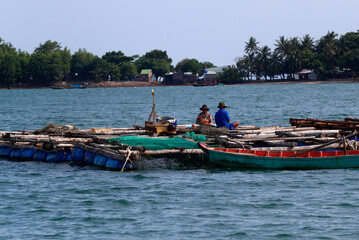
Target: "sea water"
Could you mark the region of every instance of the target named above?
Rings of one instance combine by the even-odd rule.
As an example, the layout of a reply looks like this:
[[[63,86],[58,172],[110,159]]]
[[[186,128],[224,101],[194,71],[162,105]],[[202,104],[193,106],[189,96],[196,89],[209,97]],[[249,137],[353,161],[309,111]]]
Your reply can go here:
[[[349,169],[300,171],[288,171],[209,169],[191,169],[174,167],[164,159],[158,159],[158,167],[124,173],[100,170],[89,167],[72,166],[67,164],[52,164],[40,162],[18,162],[0,158],[0,239],[359,239],[359,169]],[[216,112],[218,103],[222,101],[226,102],[231,119],[243,125],[268,126],[289,126],[289,118],[343,119],[347,117],[359,118],[357,99],[359,84],[320,84],[312,85],[295,84],[291,85],[251,85],[192,87],[154,87],[156,111],[159,116],[169,116],[177,119],[178,124],[192,124],[204,103],[208,106],[212,115]],[[80,128],[105,127],[129,127],[135,124],[143,125],[152,110],[153,100],[151,93],[152,88],[130,88],[1,90],[0,95],[0,130],[13,131],[39,129],[52,122],[59,125],[70,124]]]

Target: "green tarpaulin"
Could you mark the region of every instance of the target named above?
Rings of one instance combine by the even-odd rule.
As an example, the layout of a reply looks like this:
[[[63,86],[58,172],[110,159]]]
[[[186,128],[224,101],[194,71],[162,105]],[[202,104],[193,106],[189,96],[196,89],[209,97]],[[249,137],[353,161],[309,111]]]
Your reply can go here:
[[[142,146],[149,150],[163,150],[179,148],[192,149],[198,149],[197,143],[195,142],[189,141],[180,137],[150,137],[130,136],[121,136],[123,137],[113,138],[109,139],[110,142],[117,142],[132,146]]]

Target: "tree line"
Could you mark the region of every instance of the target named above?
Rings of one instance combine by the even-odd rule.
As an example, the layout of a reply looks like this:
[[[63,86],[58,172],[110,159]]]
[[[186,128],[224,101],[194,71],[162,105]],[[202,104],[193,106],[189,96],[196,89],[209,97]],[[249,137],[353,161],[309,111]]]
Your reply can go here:
[[[196,59],[185,58],[173,66],[172,59],[168,56],[166,51],[156,49],[148,52],[141,56],[137,55],[127,56],[121,51],[106,52],[101,58],[84,49],[80,49],[72,54],[67,47],[62,47],[60,43],[49,40],[40,44],[31,54],[16,48],[11,44],[0,38],[0,86],[7,86],[25,84],[33,86],[48,86],[58,81],[90,81],[97,82],[111,80],[132,80],[143,69],[151,69],[156,77],[162,76],[171,71],[191,72],[202,76],[206,68],[215,67],[213,63],[208,61],[200,62]],[[355,32],[349,32],[341,36],[331,31],[316,41],[307,34],[302,37],[292,37],[288,38],[281,36],[275,42],[273,52],[269,46],[259,46],[259,42],[252,36],[246,43],[244,55],[236,59],[235,64],[226,68],[218,76],[221,81],[227,83],[236,83],[244,80],[261,79],[293,79],[295,73],[303,69],[310,69],[315,71],[321,79],[358,76],[359,70],[359,30]]]
[[[318,74],[320,79],[356,77],[359,71],[359,30],[355,32],[349,32],[340,36],[333,31],[328,33],[316,41],[307,34],[302,37],[293,37],[287,38],[281,35],[275,42],[273,52],[269,46],[259,46],[259,42],[252,36],[245,44],[245,52],[243,56],[236,59],[236,64],[226,68],[218,77],[224,82],[237,82],[245,80],[259,79],[272,80],[276,78],[285,79],[293,79],[295,73],[305,69],[309,69],[314,71]]]
[[[197,59],[184,59],[177,64],[176,67],[172,66],[172,60],[165,51],[155,49],[146,53],[142,56],[137,55],[127,56],[121,51],[106,52],[101,58],[89,52],[85,49],[80,49],[73,54],[71,54],[69,49],[61,47],[61,44],[55,41],[48,41],[39,44],[32,54],[17,49],[10,43],[6,42],[0,38],[0,86],[10,86],[18,84],[24,84],[32,86],[49,86],[55,82],[60,81],[89,81],[97,82],[111,80],[115,81],[124,80],[132,80],[143,69],[151,69],[155,76],[163,76],[167,73],[175,70],[180,71],[187,71],[202,74],[205,67],[210,67],[215,66],[209,62],[200,63]]]

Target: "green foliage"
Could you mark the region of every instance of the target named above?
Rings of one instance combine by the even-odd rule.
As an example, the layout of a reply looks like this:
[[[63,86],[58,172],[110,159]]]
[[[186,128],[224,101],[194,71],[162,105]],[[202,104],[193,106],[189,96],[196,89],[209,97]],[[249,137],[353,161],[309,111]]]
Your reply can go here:
[[[171,62],[172,64],[172,59],[168,57],[167,52],[165,51],[157,50],[157,49],[146,53],[146,54],[140,57],[135,61],[135,65],[136,65],[138,71],[140,71],[143,69],[152,69],[152,71],[156,77],[163,76],[172,69]]]
[[[71,55],[70,51],[66,48],[62,51],[60,44],[56,42],[47,41],[43,44],[40,44],[38,48],[36,48],[34,52],[31,56],[29,62],[30,71],[29,71],[33,78],[33,81],[39,84],[44,85],[49,85],[54,82],[58,81],[62,81],[67,79],[69,75],[71,66]]]
[[[242,79],[243,81],[244,74],[238,68],[234,66],[229,66],[231,67],[225,68],[222,70],[224,71],[218,74],[218,78],[221,83],[239,83]]]
[[[45,44],[40,43],[38,47],[34,50],[34,53],[40,53],[47,54],[51,54],[61,50],[61,46],[58,42],[54,41],[53,42],[49,40],[44,43]]]
[[[271,75],[271,60],[271,51],[269,47],[267,46],[263,46],[265,47],[260,48],[256,57],[256,66],[257,64],[256,71],[257,75],[264,76],[267,81],[267,77]]]
[[[137,69],[135,65],[134,66],[133,61],[139,57],[138,55],[129,56],[125,56],[123,52],[121,51],[114,52],[113,50],[112,52],[107,52],[104,56],[103,54],[102,59],[107,61],[108,62],[118,66],[120,69],[121,77],[127,80],[131,79],[135,77],[137,73]]]
[[[17,81],[23,82],[24,83],[29,82],[30,78],[29,69],[30,54],[26,52],[19,50],[18,51],[18,56],[16,76],[17,76]]]
[[[95,58],[95,57],[92,53],[88,53],[86,49],[80,49],[72,55],[71,62],[71,78],[76,81],[88,81],[90,78],[90,72],[92,69],[92,64]]]
[[[176,71],[187,72],[192,72],[193,74],[197,74],[202,75],[204,72],[206,68],[211,68],[216,66],[212,63],[208,61],[202,62],[200,62],[196,59],[192,59],[186,58],[177,63],[177,64],[175,68]]]
[[[137,69],[136,67],[133,63],[129,62],[124,62],[121,66],[120,68],[120,72],[123,79],[128,80],[134,79],[137,73]]]
[[[89,73],[91,81],[92,80],[96,82],[104,81],[109,80],[120,80],[121,76],[120,68],[116,65],[108,62],[96,56],[93,61],[91,66],[91,70]]]
[[[197,74],[201,73],[202,70],[203,72],[203,65],[196,59],[191,59],[185,58],[187,59],[184,59],[179,62],[178,63],[175,68],[175,70],[183,72],[192,72],[193,74]]]
[[[62,48],[60,43],[48,40],[37,47],[32,54],[14,48],[11,43],[7,43],[0,37],[0,86],[10,86],[22,83],[33,84],[48,86],[57,81],[71,80],[82,81],[103,81],[110,80],[131,79],[143,69],[151,69],[156,77],[163,76],[168,72],[173,71],[172,60],[165,51],[156,49],[148,52],[141,57],[137,55],[127,56],[121,51],[108,52],[100,58],[88,52],[84,49],[80,49],[72,55],[67,48]],[[332,31],[328,33],[316,41],[306,33],[302,38],[294,37],[287,38],[282,36],[274,42],[275,48],[272,52],[268,46],[261,47],[256,39],[252,36],[245,44],[244,57],[237,58],[236,65],[225,69],[218,77],[224,82],[235,83],[243,79],[253,79],[254,75],[258,79],[263,78],[286,77],[293,78],[294,73],[304,69],[311,69],[317,72],[322,79],[328,78],[358,76],[359,72],[359,31],[347,33],[341,36]],[[202,74],[206,68],[215,67],[211,62],[200,62],[196,59],[185,58],[176,65],[176,71],[190,72]]]
[[[274,52],[272,54],[269,48],[265,46],[261,48],[255,38],[251,37],[248,42],[245,42],[245,54],[242,58],[238,58],[236,65],[247,79],[251,79],[254,73],[258,79],[262,77],[267,78],[268,75],[272,80],[275,76],[288,77],[293,78],[295,73],[303,69],[312,69],[319,73],[321,78],[336,77],[344,76],[343,74],[348,71],[352,71],[352,75],[355,75],[359,70],[358,54],[359,50],[359,31],[355,32],[350,32],[344,35],[339,40],[337,34],[333,32],[329,32],[316,42],[308,34],[303,36],[301,39],[297,37],[287,38],[283,36],[276,40]]]
[[[340,67],[344,70],[348,69],[352,72],[352,76],[356,76],[359,71],[359,30],[356,32],[351,32],[344,34],[346,35],[341,36],[339,44],[340,44],[341,55],[339,59],[339,63]]]
[[[338,66],[339,55],[339,41],[337,37],[339,35],[333,32],[329,32],[319,40],[317,45],[316,48],[319,60],[323,63],[324,68],[324,72],[328,75],[330,75],[334,71],[336,66]]]
[[[0,37],[0,84],[11,85],[22,81],[22,82],[26,81],[28,74],[28,69],[27,67],[29,59],[29,54],[21,51],[18,51],[13,47],[11,43],[5,43]]]
[[[106,54],[102,56],[102,59],[108,61],[106,62],[112,63],[116,65],[121,66],[123,63],[128,62],[133,62],[137,57],[138,59],[138,55],[129,56],[125,56],[123,52],[121,51],[116,51],[118,52],[113,51],[111,52],[106,52]]]

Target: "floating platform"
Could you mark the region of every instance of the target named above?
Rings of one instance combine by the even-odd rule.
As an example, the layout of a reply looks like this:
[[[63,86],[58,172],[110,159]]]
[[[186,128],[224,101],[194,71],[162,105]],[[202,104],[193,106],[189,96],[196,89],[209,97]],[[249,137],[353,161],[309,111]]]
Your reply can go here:
[[[331,144],[326,144],[343,137],[349,130],[359,130],[355,127],[348,125],[349,129],[342,127],[333,130],[330,123],[327,128],[321,123],[319,129],[314,126],[268,127],[242,126],[235,130],[230,130],[223,128],[216,128],[212,126],[198,126],[182,125],[176,126],[175,131],[165,132],[160,136],[156,133],[150,131],[144,126],[135,125],[130,128],[104,128],[78,129],[70,125],[59,126],[50,124],[42,129],[31,131],[0,131],[0,158],[19,161],[37,161],[51,163],[63,163],[76,164],[82,166],[95,166],[101,169],[120,171],[127,171],[148,168],[149,165],[153,165],[166,159],[174,159],[178,165],[182,165],[186,168],[205,168],[212,167],[208,160],[208,156],[198,147],[197,142],[203,142],[207,145],[241,149],[275,151],[304,151],[319,147],[323,151],[334,149],[355,150],[359,149],[357,139],[344,139]],[[160,141],[165,142],[163,147]],[[347,121],[353,122],[355,120],[351,119]],[[126,142],[124,139],[131,139]]]
[[[110,140],[125,136],[141,136],[146,137],[150,141],[155,138],[152,137],[153,133],[149,132],[142,127],[137,126],[130,128],[95,128],[82,130],[76,129],[70,125],[64,126],[57,126],[52,124],[47,126],[40,130],[30,131],[8,132],[4,131],[0,132],[0,158],[5,158],[20,161],[38,161],[52,163],[68,163],[80,165],[96,166],[103,169],[122,171],[141,169],[145,168],[145,160],[150,159],[153,161],[158,158],[169,158],[188,163],[195,162],[194,165],[205,161],[205,156],[202,150],[198,149],[178,147],[171,149],[152,150],[142,146],[133,146]],[[174,139],[174,137],[180,137],[187,131],[194,131],[186,126],[178,126],[178,130],[177,135],[163,136],[158,139]],[[196,142],[190,139],[186,139],[193,145],[190,146],[196,146]]]

